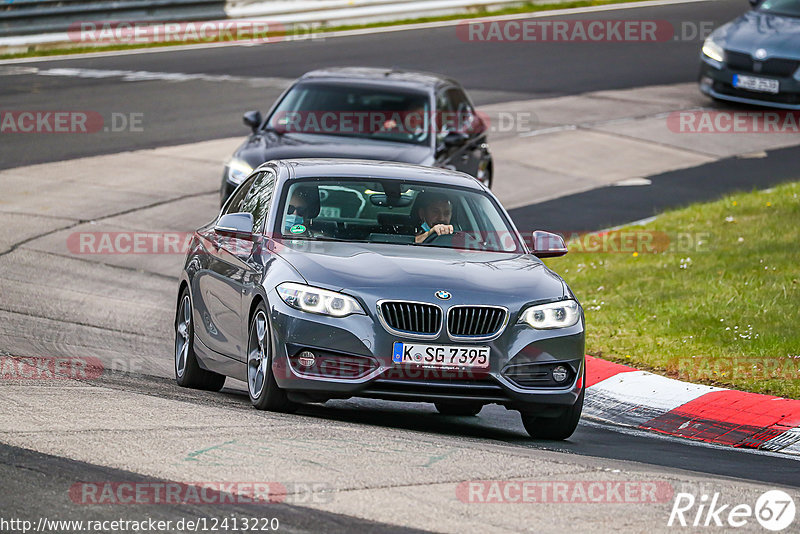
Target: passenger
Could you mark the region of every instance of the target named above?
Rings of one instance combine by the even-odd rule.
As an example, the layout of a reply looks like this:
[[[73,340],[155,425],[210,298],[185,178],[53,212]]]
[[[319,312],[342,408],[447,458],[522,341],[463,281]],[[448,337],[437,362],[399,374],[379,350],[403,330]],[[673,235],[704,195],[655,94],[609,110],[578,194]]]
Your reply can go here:
[[[452,204],[448,197],[441,193],[427,193],[423,192],[418,202],[417,215],[421,223],[419,227],[421,231],[415,238],[415,243],[423,243],[431,234],[442,235],[453,234],[454,228],[451,223],[452,213]]]

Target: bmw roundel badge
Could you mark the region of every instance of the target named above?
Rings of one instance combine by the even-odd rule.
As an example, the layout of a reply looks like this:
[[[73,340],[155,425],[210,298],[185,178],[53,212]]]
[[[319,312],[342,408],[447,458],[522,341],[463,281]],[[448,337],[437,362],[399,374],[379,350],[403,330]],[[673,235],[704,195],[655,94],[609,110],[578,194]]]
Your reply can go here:
[[[447,300],[451,298],[451,293],[447,291],[444,290],[440,290],[435,293],[435,296],[439,299],[443,300]]]

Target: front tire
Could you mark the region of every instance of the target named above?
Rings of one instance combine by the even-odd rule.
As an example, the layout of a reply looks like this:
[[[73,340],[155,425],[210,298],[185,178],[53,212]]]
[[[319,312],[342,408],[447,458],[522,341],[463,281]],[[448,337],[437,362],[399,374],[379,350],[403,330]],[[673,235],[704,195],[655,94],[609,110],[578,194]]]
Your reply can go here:
[[[251,402],[256,409],[288,413],[296,411],[297,405],[289,400],[286,392],[278,387],[272,372],[272,336],[266,308],[262,302],[257,307],[250,324],[248,338],[247,369],[247,378],[248,390]]]
[[[193,345],[194,333],[191,298],[186,287],[180,295],[175,324],[175,352],[174,365],[176,381],[179,386],[184,387],[212,391],[220,391],[224,385],[227,376],[203,369],[198,364]]]
[[[538,417],[534,415],[530,414],[521,413],[522,422],[526,430],[531,437],[535,439],[552,440],[564,440],[570,437],[574,432],[577,427],[581,415],[585,392],[585,387],[581,392],[575,404],[566,410],[561,416],[552,418]]]

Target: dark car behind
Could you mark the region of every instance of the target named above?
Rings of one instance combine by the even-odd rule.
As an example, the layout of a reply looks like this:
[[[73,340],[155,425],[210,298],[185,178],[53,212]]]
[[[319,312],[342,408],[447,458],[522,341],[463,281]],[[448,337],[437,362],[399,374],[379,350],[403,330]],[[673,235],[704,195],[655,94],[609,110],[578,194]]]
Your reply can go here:
[[[246,113],[243,120],[253,131],[225,165],[221,187],[221,202],[228,198],[237,185],[255,168],[268,160],[291,158],[353,158],[408,163],[447,168],[467,173],[490,187],[492,179],[492,161],[486,138],[486,124],[481,120],[461,85],[453,79],[426,73],[370,68],[335,68],[309,72],[296,81],[277,101],[264,118],[257,110]]]
[[[748,104],[753,104],[800,111],[800,0],[766,0],[762,2],[753,1],[754,9],[714,31],[705,42],[701,54],[700,90],[715,99]]]

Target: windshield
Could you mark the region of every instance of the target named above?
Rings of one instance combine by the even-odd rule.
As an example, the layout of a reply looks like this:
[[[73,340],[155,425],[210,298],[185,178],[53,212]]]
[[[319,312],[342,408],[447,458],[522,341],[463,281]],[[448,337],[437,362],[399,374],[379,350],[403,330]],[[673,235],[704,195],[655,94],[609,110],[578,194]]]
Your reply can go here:
[[[499,252],[523,252],[518,237],[493,199],[483,192],[446,186],[386,181],[335,179],[317,179],[294,183],[286,190],[281,200],[282,212],[279,230],[284,237],[314,240],[333,240],[420,246],[429,246]]]
[[[775,14],[796,17],[800,17],[800,0],[766,0],[758,6],[759,11]]]
[[[279,132],[290,133],[320,134],[383,140],[424,145],[429,143],[430,127],[430,103],[426,92],[406,92],[382,88],[312,83],[295,85],[282,100],[268,121],[268,126]]]

